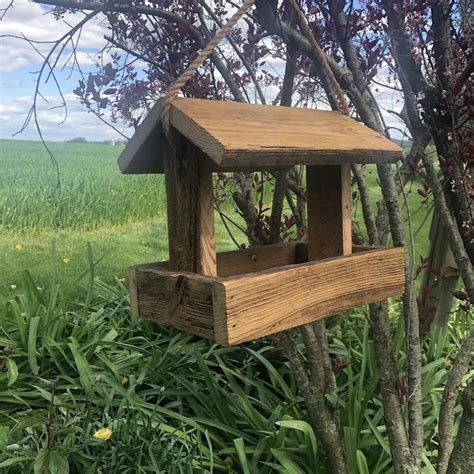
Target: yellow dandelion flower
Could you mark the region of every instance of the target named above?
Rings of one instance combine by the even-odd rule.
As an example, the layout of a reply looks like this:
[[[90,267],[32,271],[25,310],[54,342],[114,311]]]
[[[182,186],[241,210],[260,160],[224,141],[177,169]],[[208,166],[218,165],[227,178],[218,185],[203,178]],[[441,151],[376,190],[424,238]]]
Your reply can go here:
[[[12,284],[11,286],[10,284],[10,288],[13,290],[14,290],[18,287],[17,286],[16,284]]]
[[[121,382],[122,385],[124,386],[128,384],[129,380],[127,377],[123,377],[122,381]]]
[[[15,247],[16,251],[20,251],[24,248],[23,247],[22,245],[18,243],[18,244],[15,245]]]
[[[94,433],[93,437],[97,439],[103,440],[107,440],[110,439],[113,433],[109,428],[101,428]]]
[[[70,258],[68,257],[64,257],[63,260],[63,261],[67,266],[70,262]]]

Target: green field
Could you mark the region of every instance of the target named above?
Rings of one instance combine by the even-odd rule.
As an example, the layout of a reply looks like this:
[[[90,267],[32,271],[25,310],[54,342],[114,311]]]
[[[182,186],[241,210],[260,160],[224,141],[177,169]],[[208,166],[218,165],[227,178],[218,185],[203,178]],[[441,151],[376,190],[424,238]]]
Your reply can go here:
[[[163,177],[159,175],[122,176],[115,162],[122,148],[105,145],[52,143],[50,147],[57,161],[61,186],[56,188],[57,178],[54,166],[40,142],[0,140],[0,256],[0,293],[4,294],[13,286],[18,286],[23,270],[29,269],[42,286],[49,281],[52,265],[52,245],[55,244],[55,266],[65,285],[75,288],[77,277],[89,265],[87,246],[91,242],[95,260],[100,260],[96,271],[103,280],[110,283],[115,278],[124,279],[129,265],[166,259],[167,249],[166,206]],[[428,225],[422,225],[427,210],[417,192],[410,192],[408,198],[413,215],[413,229],[421,228],[415,239],[417,253],[426,254]],[[367,176],[374,208],[381,196],[374,169],[367,166]],[[216,218],[218,250],[234,248],[220,221]],[[354,217],[363,225],[359,206]],[[241,243],[245,242],[244,236],[237,231]]]
[[[0,294],[19,284],[23,270],[29,269],[42,286],[49,281],[52,265],[52,245],[55,244],[57,272],[67,286],[75,286],[77,275],[89,266],[87,246],[90,241],[96,260],[100,260],[97,270],[100,277],[109,282],[116,278],[124,278],[129,265],[166,259],[167,249],[166,202],[163,177],[159,175],[122,176],[115,162],[122,148],[105,145],[51,143],[50,145],[58,164],[61,187],[56,188],[57,177],[52,163],[40,142],[0,140],[0,163],[2,170],[0,177]],[[216,229],[219,249],[233,248],[219,222]]]

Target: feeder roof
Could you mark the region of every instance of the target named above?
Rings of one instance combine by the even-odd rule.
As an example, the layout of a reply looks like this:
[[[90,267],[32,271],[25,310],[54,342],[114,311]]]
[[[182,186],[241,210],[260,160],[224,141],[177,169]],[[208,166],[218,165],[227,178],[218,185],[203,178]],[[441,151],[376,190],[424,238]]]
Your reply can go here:
[[[402,157],[402,148],[361,123],[338,112],[300,108],[295,108],[187,98],[176,98],[171,106],[170,123],[177,131],[203,151],[213,162],[215,170],[270,169],[289,167],[299,164],[332,165],[350,163],[394,163]],[[164,138],[160,123],[161,102],[158,102],[139,127],[119,158],[119,167],[123,173],[163,173],[163,164],[160,152]]]

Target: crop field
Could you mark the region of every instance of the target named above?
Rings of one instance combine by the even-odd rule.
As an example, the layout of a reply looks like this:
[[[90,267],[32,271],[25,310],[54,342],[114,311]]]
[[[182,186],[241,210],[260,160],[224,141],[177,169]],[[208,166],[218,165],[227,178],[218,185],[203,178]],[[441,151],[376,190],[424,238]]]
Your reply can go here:
[[[166,201],[163,177],[159,175],[122,176],[115,162],[122,148],[105,145],[57,143],[49,144],[58,164],[60,186],[58,187],[56,170],[40,142],[0,140],[0,270],[0,294],[18,284],[23,270],[29,269],[41,285],[49,281],[54,256],[56,269],[66,285],[74,286],[78,275],[87,267],[89,260],[87,246],[90,241],[96,260],[100,260],[97,269],[98,275],[110,283],[115,277],[123,280],[130,264],[167,259]],[[232,248],[223,229],[217,225],[218,246],[222,249]]]
[[[50,144],[59,168],[60,188],[56,187],[56,173],[40,143],[0,140],[0,405],[0,472],[8,474],[41,472],[76,473],[114,472],[215,473],[330,473],[327,460],[310,425],[293,374],[282,355],[266,341],[256,341],[240,347],[222,348],[202,339],[136,319],[130,313],[125,279],[128,265],[167,259],[166,203],[162,176],[121,176],[115,162],[121,148],[88,144]],[[337,403],[340,408],[344,442],[352,472],[378,474],[392,471],[381,398],[377,390],[378,374],[364,307],[328,320],[331,358],[345,363],[337,374]],[[464,336],[465,324],[461,315],[454,316],[457,323],[442,340],[426,348],[422,384],[426,439],[434,438],[437,420],[432,407],[438,407],[446,377],[444,361]],[[426,246],[428,229],[424,223],[429,209],[414,189],[408,195],[413,234]],[[397,300],[390,301],[397,364],[404,362],[404,330]],[[218,250],[234,248],[221,223],[216,219]],[[380,195],[374,168],[366,169],[374,206]],[[432,472],[435,455],[428,446],[423,453],[424,472]],[[417,254],[427,253],[414,237]],[[357,207],[353,218],[362,221]],[[408,230],[408,213],[404,210]]]
[[[78,274],[88,267],[89,258],[87,248],[89,241],[96,260],[101,260],[96,269],[100,277],[110,283],[115,277],[123,279],[130,264],[167,259],[166,201],[163,176],[159,175],[122,176],[115,162],[122,147],[90,144],[54,143],[49,144],[56,159],[59,172],[59,188],[56,170],[40,142],[0,140],[0,269],[0,294],[18,284],[22,271],[28,268],[41,284],[48,282],[53,263],[64,284],[75,287]],[[427,207],[416,192],[411,192],[408,197],[412,214],[412,229],[422,237],[414,239],[417,253],[425,254],[427,249],[417,244],[426,245],[428,228],[423,222],[427,214]],[[220,220],[216,218],[217,243],[218,249],[225,250],[234,248]],[[374,208],[381,195],[373,168],[368,167],[367,176]],[[362,223],[359,208],[356,206],[355,219]],[[245,243],[245,237],[236,230],[241,242]],[[408,213],[404,213],[408,224]]]

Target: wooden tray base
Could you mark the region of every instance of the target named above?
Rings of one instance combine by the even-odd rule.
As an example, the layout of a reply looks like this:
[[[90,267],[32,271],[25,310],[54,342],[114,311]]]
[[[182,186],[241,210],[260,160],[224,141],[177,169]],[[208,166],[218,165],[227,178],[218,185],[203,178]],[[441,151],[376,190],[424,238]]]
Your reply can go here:
[[[191,273],[170,271],[168,262],[133,266],[129,271],[130,300],[133,312],[144,318],[213,340],[225,346],[238,344],[315,321],[351,308],[379,301],[403,292],[404,286],[404,248],[391,249],[355,246],[351,255],[308,262],[306,242],[292,242],[262,247],[217,254],[217,277],[209,277]]]

